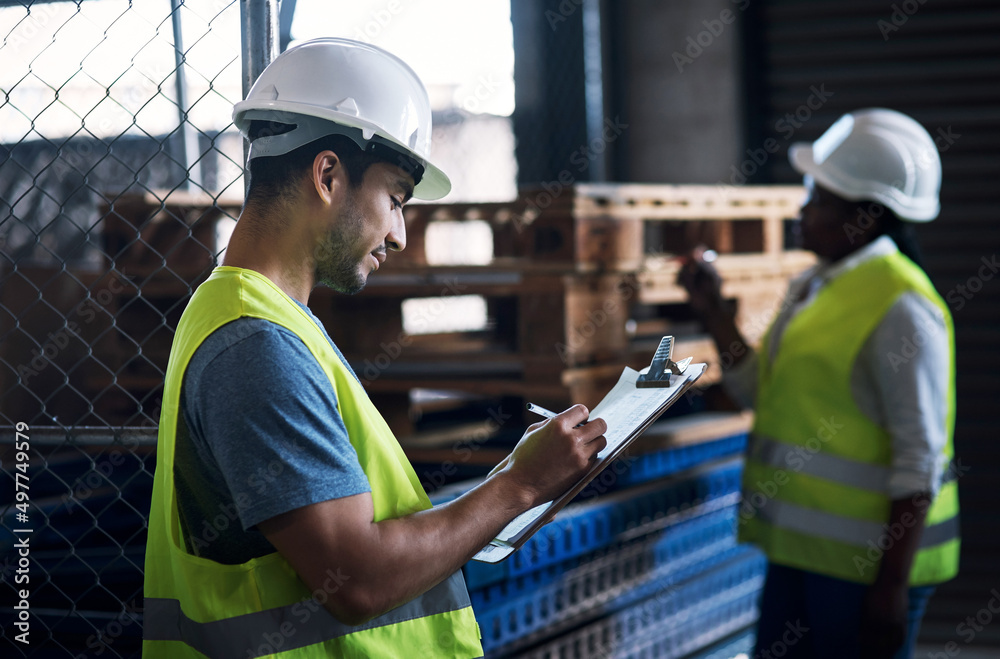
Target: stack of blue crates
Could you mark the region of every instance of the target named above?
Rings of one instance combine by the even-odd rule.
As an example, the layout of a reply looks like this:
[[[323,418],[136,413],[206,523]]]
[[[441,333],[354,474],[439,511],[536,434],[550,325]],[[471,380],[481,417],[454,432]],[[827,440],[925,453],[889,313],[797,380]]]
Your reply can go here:
[[[758,551],[736,543],[737,510],[745,433],[696,444],[634,455],[610,467],[509,559],[497,565],[471,562],[464,569],[487,657],[681,657],[721,659],[749,651],[765,563]],[[132,609],[122,618],[122,604],[141,606],[141,580],[153,453],[125,454],[126,462],[105,475],[100,468],[101,458],[76,449],[53,452],[38,462],[32,476],[33,514],[39,523],[30,542],[42,584],[33,591],[36,620],[53,635],[38,650],[69,654],[105,650],[100,636],[113,635],[114,651],[123,656],[138,652],[142,614]],[[471,485],[441,489],[431,499],[440,504]],[[0,548],[9,550],[14,538],[0,535]]]
[[[757,617],[757,602],[766,564],[758,550],[736,543],[737,511],[745,433],[719,439],[630,457],[626,468],[605,470],[614,477],[599,478],[507,560],[498,564],[471,562],[465,566],[465,574],[487,657],[659,657],[720,656],[747,651],[753,640],[749,630]],[[453,488],[433,500],[438,504],[463,488]]]

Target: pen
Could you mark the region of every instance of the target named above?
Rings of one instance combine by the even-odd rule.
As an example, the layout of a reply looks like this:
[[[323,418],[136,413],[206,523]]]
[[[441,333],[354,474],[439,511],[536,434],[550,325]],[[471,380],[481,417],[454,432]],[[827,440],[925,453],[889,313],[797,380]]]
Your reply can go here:
[[[557,413],[551,411],[534,403],[528,402],[526,405],[527,410],[546,418],[550,419],[556,417]],[[583,421],[575,426],[577,428],[586,425],[587,421]]]
[[[526,405],[527,410],[534,413],[546,418],[554,418],[557,414],[545,408],[530,402],[529,401]]]

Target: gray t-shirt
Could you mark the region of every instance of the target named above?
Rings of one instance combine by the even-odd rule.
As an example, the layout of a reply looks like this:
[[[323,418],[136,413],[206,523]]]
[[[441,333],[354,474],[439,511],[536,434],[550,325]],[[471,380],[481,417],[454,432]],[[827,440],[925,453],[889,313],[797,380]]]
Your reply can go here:
[[[289,330],[266,320],[247,317],[228,323],[211,334],[196,350],[184,375],[174,472],[178,496],[178,505],[188,549],[195,554],[221,563],[236,564],[273,552],[275,547],[255,528],[259,522],[310,504],[370,491],[370,485],[360,465],[337,406],[336,395],[328,378],[300,338]],[[322,325],[305,306],[301,305],[322,330]],[[343,356],[331,340],[334,349],[346,366]]]

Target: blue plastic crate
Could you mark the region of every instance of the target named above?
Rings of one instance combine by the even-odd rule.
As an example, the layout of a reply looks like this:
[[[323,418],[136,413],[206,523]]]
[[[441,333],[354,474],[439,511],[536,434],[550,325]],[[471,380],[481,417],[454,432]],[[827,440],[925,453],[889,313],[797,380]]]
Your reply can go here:
[[[466,579],[470,589],[476,589],[574,558],[635,536],[650,532],[659,524],[670,523],[674,516],[682,518],[696,515],[700,510],[721,508],[735,503],[738,495],[742,464],[739,459],[732,459],[721,463],[706,465],[634,488],[574,503],[562,510],[553,521],[543,527],[506,561],[495,566],[472,561],[465,565]]]
[[[551,582],[511,597],[487,599],[473,595],[473,607],[484,635],[483,642],[487,650],[517,641],[542,629],[562,625],[577,625],[584,621],[620,610],[666,589],[694,578],[714,566],[746,554],[748,550],[736,544],[731,528],[736,510],[731,509],[685,529],[671,529],[648,541],[619,549],[617,553],[602,556],[567,571]]]
[[[607,468],[578,495],[578,499],[585,499],[655,480],[686,470],[698,465],[741,454],[746,450],[747,434],[742,433],[716,440],[621,458]],[[436,506],[455,499],[482,482],[481,477],[446,486],[430,494],[431,502]]]
[[[728,600],[692,619],[689,624],[689,629],[679,628],[669,629],[642,642],[626,647],[610,656],[632,659],[646,659],[650,657],[659,657],[665,659],[689,658],[691,652],[697,652],[721,638],[755,623],[759,615],[758,606],[759,590],[748,591],[741,589]]]
[[[659,451],[620,458],[617,464],[609,466],[595,481],[584,489],[580,496],[586,498],[596,488],[610,491],[651,481],[688,469],[696,465],[718,460],[725,457],[741,454],[745,451],[747,440],[747,433],[742,433],[708,442],[688,445]]]
[[[680,520],[636,541],[612,546],[602,551],[567,561],[485,587],[471,590],[472,604],[478,614],[517,598],[525,592],[532,592],[552,582],[562,580],[567,573],[604,558],[610,553],[621,552],[642,553],[644,561],[643,572],[649,572],[658,566],[698,552],[708,546],[720,549],[736,545],[734,527],[737,507],[733,506],[711,511],[706,505],[706,512],[689,518]]]
[[[487,652],[488,657],[512,656],[545,659],[566,656],[641,657],[655,656],[663,659],[680,658],[703,649],[715,642],[752,624],[758,618],[757,603],[767,562],[760,553],[746,546],[740,546],[735,557],[696,577],[679,584],[670,584],[646,599],[551,639],[545,639],[550,630],[542,629],[531,636],[505,646],[495,647]],[[489,630],[483,629],[485,645]]]
[[[741,656],[747,657],[752,654],[755,644],[755,626],[750,626],[723,640],[718,642],[712,646],[689,657],[686,659],[736,659]]]

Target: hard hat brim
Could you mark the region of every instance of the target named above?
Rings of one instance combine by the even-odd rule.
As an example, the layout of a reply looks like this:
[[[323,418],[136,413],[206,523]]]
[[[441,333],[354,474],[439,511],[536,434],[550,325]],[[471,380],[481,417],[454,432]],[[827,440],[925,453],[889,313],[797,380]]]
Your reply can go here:
[[[804,176],[809,176],[822,187],[845,199],[852,201],[875,201],[884,205],[894,212],[901,220],[922,223],[934,220],[939,215],[940,207],[938,203],[916,206],[904,203],[893,191],[856,179],[842,180],[831,175],[829,171],[816,162],[812,143],[799,142],[791,144],[788,151],[789,162],[796,171]]]
[[[233,114],[234,124],[246,138],[251,117],[262,118],[260,111],[271,113],[267,119],[281,123],[296,123],[295,117],[301,115],[327,121],[337,125],[360,129],[367,140],[376,135],[381,139],[392,144],[402,153],[417,160],[424,168],[424,173],[420,181],[414,188],[413,196],[418,199],[429,201],[441,199],[451,191],[451,183],[449,177],[438,167],[411,148],[401,143],[381,127],[353,116],[304,104],[284,101],[242,101],[235,104]],[[336,130],[331,130],[329,134],[335,134]],[[285,137],[291,137],[291,133],[286,133]],[[321,136],[316,134],[313,139]]]
[[[452,186],[449,178],[445,173],[432,163],[424,161],[425,170],[420,182],[415,186],[413,194],[415,198],[427,201],[434,201],[445,197],[451,190]]]

